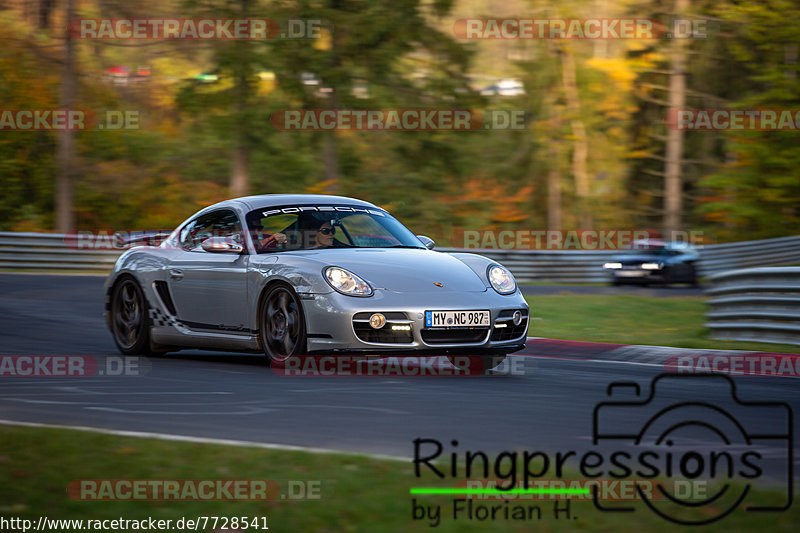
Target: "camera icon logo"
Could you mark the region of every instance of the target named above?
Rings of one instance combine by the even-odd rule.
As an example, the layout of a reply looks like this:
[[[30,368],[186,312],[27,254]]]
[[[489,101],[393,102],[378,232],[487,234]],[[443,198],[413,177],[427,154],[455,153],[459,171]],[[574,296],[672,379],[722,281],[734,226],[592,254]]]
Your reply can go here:
[[[734,381],[728,375],[687,375],[661,374],[651,381],[649,394],[645,398],[636,382],[614,382],[608,386],[607,395],[614,399],[599,402],[593,410],[593,445],[598,446],[614,446],[610,462],[618,468],[613,477],[635,479],[638,497],[648,509],[668,521],[683,525],[702,525],[718,521],[740,507],[747,512],[779,512],[787,510],[793,502],[793,413],[789,403],[777,401],[745,401],[739,398]],[[750,504],[748,494],[760,479],[779,482],[783,488],[780,500],[769,506]],[[596,508],[605,512],[634,512],[636,507],[608,505],[599,501],[595,490],[592,498]],[[633,392],[635,399],[616,399],[625,395],[623,388]],[[688,484],[704,490],[683,490]]]

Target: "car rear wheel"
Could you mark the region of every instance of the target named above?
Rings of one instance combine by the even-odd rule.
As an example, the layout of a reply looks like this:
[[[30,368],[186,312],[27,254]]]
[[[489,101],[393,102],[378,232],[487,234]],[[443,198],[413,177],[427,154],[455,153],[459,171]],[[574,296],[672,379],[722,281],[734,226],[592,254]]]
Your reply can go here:
[[[282,284],[271,287],[265,295],[261,305],[260,330],[261,344],[270,364],[282,364],[291,357],[304,354],[306,347],[305,322],[301,303],[292,289]]]
[[[111,300],[111,324],[114,340],[120,352],[126,355],[141,355],[150,353],[149,324],[148,307],[142,289],[133,278],[126,277],[114,287]]]

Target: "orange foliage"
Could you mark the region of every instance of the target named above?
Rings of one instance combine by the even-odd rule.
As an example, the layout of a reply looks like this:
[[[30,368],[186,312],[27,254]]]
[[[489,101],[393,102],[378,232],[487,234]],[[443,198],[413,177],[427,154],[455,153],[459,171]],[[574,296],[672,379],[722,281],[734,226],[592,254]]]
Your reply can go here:
[[[488,229],[510,224],[519,224],[529,219],[530,201],[536,186],[531,184],[523,185],[515,184],[503,186],[492,180],[479,176],[473,176],[463,186],[461,194],[439,196],[438,201],[448,205],[462,217],[469,219],[488,219]]]

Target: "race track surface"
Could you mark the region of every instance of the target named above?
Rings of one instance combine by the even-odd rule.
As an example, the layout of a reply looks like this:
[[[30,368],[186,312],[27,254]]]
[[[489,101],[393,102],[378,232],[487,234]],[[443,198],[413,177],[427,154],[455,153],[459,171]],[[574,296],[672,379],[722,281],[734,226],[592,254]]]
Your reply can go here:
[[[414,439],[418,437],[460,441],[459,450],[592,450],[593,410],[598,402],[618,399],[637,400],[631,386],[607,396],[609,383],[620,380],[637,383],[646,398],[653,378],[663,372],[663,354],[656,353],[650,358],[603,357],[615,348],[532,340],[528,349],[513,357],[510,371],[474,377],[286,377],[269,370],[263,356],[190,351],[140,361],[141,375],[74,377],[0,377],[0,419],[304,446],[411,457]],[[0,274],[0,355],[86,355],[101,361],[118,354],[102,318],[102,277]],[[659,402],[704,401],[734,413],[748,435],[778,433],[786,426],[785,410],[743,406],[733,400],[728,382],[720,377],[711,386],[698,379],[680,379],[658,390]],[[734,377],[739,399],[786,402],[796,413],[800,408],[800,381],[791,377]],[[770,475],[776,479],[783,477],[789,438],[755,443],[769,460]],[[684,445],[705,448],[719,445],[717,438],[701,432],[684,439]],[[627,441],[612,444],[632,449],[637,446]]]

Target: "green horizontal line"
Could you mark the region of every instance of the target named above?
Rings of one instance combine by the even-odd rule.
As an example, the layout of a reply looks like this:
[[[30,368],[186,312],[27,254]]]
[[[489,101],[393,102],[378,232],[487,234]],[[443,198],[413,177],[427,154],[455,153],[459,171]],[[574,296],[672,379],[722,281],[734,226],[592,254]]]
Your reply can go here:
[[[415,487],[409,489],[409,493],[413,495],[451,495],[455,494],[478,495],[514,495],[537,494],[589,495],[589,488],[576,488],[552,489],[544,488],[503,490],[495,489],[469,489],[426,487]]]

